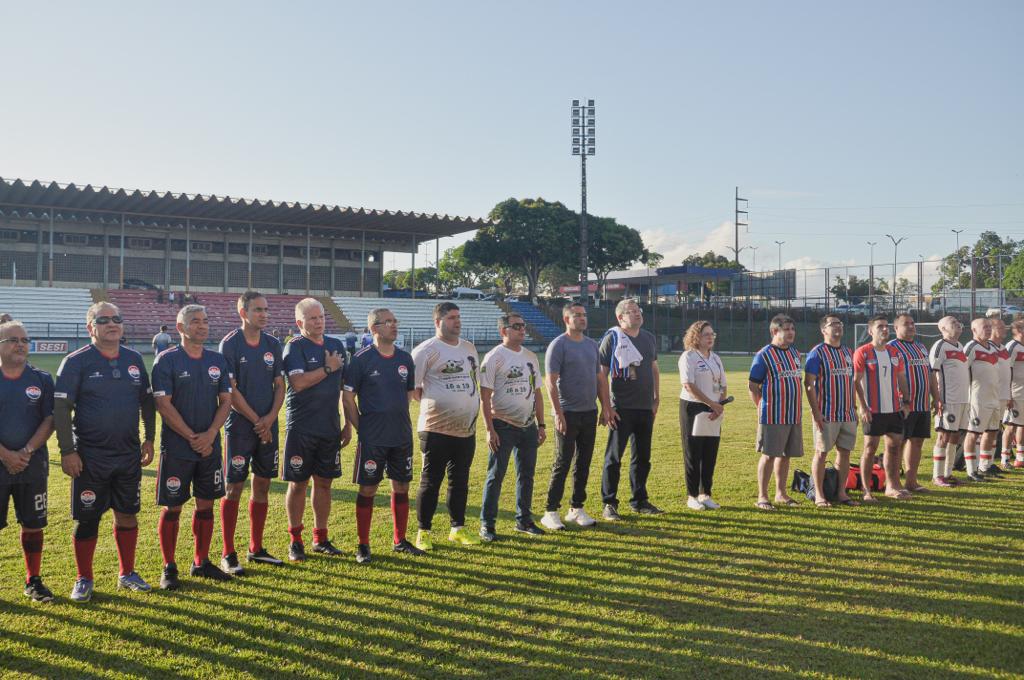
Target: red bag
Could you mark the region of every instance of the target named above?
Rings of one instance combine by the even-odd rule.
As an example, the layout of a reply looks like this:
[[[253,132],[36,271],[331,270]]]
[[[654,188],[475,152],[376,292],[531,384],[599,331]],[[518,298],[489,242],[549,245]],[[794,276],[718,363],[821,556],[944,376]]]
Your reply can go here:
[[[871,477],[871,492],[884,491],[886,484],[886,474],[884,469],[881,465],[874,464],[872,468]],[[861,482],[860,469],[859,465],[851,464],[846,485],[846,490],[863,490]]]

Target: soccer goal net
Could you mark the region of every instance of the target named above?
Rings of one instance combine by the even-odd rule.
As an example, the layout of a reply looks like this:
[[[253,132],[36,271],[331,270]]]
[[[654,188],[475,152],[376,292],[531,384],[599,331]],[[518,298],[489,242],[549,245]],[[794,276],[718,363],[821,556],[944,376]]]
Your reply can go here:
[[[918,322],[915,324],[916,330],[916,340],[922,343],[926,348],[930,348],[942,335],[937,323],[931,322]],[[854,327],[854,347],[858,347],[870,341],[867,323],[857,323]],[[895,339],[896,336],[894,327],[890,324],[890,339]]]

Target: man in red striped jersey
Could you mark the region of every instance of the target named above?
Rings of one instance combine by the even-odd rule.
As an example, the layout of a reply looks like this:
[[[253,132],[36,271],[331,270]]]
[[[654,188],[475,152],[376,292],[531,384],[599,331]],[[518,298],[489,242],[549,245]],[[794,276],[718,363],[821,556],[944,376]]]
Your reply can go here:
[[[931,412],[939,413],[939,399],[937,382],[931,379],[927,347],[916,340],[916,326],[913,317],[908,313],[898,314],[894,321],[897,337],[887,344],[899,353],[909,390],[906,396],[910,401],[910,412],[903,422],[903,465],[905,473],[905,487],[912,492],[923,492],[928,490],[918,482],[917,477],[924,440],[931,436],[930,424]]]
[[[868,325],[871,341],[858,348],[854,354],[855,389],[864,430],[864,447],[861,458],[861,476],[865,502],[877,502],[872,493],[871,482],[873,464],[880,439],[885,436],[884,464],[886,476],[885,496],[897,499],[909,499],[910,493],[902,486],[899,476],[900,449],[903,437],[903,421],[910,409],[909,390],[903,364],[897,351],[886,344],[890,334],[887,318],[882,314],[869,320]]]

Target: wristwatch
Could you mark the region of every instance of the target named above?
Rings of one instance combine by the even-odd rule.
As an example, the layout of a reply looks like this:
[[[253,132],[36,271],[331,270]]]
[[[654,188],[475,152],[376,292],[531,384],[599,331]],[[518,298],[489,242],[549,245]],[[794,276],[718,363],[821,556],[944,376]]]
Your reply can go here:
[[[333,369],[329,366],[325,364],[323,367],[327,376],[331,374]]]

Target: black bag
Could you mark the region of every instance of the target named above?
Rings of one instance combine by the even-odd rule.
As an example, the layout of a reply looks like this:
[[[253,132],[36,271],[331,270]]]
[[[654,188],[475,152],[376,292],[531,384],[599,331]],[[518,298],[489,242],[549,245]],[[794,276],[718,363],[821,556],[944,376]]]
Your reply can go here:
[[[840,483],[838,470],[831,463],[827,463],[824,471],[823,490],[825,499],[830,502],[836,501],[839,496]],[[815,501],[817,496],[813,477],[800,470],[795,470],[792,490],[803,494],[810,500]]]
[[[797,469],[794,471],[793,480],[791,486],[791,490],[797,493],[803,494],[807,494],[809,489],[813,489],[813,482],[812,477],[802,470]],[[813,499],[813,490],[811,492],[811,496]]]

